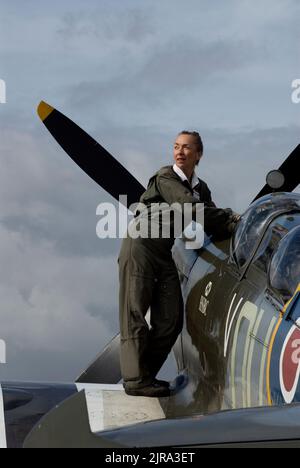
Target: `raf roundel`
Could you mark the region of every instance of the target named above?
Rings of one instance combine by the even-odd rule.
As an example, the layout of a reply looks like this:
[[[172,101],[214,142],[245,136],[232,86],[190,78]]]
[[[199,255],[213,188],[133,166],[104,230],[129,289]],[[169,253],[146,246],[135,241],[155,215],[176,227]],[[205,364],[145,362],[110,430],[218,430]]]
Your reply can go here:
[[[291,403],[294,399],[297,389],[299,381],[300,373],[300,319],[298,319],[297,324],[292,327],[285,340],[282,350],[280,358],[280,385],[282,394],[286,403]]]

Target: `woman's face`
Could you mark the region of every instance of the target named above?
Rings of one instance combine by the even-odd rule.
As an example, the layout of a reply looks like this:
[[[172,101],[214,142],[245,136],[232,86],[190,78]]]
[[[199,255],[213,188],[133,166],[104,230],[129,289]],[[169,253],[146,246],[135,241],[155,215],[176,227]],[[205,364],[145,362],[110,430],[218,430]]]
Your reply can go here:
[[[176,164],[185,174],[189,176],[193,173],[198,162],[201,158],[201,154],[198,148],[195,137],[192,135],[187,135],[183,134],[178,136],[174,144],[174,151],[173,149],[174,159]]]

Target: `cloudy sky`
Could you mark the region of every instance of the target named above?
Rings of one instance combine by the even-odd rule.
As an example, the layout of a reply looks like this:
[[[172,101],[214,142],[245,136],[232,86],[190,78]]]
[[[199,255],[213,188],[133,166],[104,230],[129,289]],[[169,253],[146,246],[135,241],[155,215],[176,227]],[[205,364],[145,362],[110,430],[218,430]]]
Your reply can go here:
[[[299,23],[300,5],[297,0],[230,0],[224,1],[192,0],[142,0],[53,0],[49,2],[0,0],[0,78],[6,81],[8,103],[0,105],[0,260],[2,267],[0,273],[0,338],[7,342],[7,365],[0,365],[0,379],[72,380],[118,330],[118,285],[117,258],[121,241],[99,240],[96,236],[96,208],[100,202],[112,200],[69,160],[37,118],[36,107],[42,98],[63,112],[86,130],[113,154],[145,185],[154,171],[171,162],[171,150],[174,137],[182,129],[199,130],[204,139],[205,157],[199,167],[199,176],[208,182],[218,205],[242,212],[262,186],[268,170],[276,168],[300,141],[299,121],[300,106],[291,102],[291,82],[300,76],[300,34]]]

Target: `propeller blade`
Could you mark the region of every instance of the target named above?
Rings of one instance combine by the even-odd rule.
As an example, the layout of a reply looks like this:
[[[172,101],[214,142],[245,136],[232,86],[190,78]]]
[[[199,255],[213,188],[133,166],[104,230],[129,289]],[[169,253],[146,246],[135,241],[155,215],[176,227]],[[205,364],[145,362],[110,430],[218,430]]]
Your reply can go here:
[[[120,366],[120,334],[116,335],[104,349],[81,375],[76,379],[76,383],[115,384],[119,383],[122,378]]]
[[[279,170],[283,175],[285,179],[284,185],[277,191],[284,192],[292,192],[300,183],[300,172],[299,168],[300,164],[300,146],[299,144],[280,167]],[[275,192],[267,183],[252,202],[252,203],[258,199],[270,193]]]
[[[39,116],[46,127],[59,144],[77,165],[99,185],[118,201],[121,195],[127,195],[127,209],[133,204],[138,202],[145,189],[111,154],[83,130],[77,125],[64,115],[43,101],[39,105],[37,111]]]

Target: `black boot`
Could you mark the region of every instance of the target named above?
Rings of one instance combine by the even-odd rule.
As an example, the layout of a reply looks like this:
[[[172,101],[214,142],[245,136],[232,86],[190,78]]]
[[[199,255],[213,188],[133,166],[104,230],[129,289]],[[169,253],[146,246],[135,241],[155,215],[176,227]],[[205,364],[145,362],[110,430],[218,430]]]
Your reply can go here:
[[[167,388],[170,388],[170,382],[165,381],[163,380],[159,380],[155,378],[154,381],[154,383]]]
[[[134,396],[139,396],[151,398],[157,398],[170,397],[169,383],[167,388],[166,385],[161,385],[160,383],[156,383],[160,381],[154,381],[149,385],[141,388],[137,388],[131,389],[125,387],[125,391],[127,395]]]

